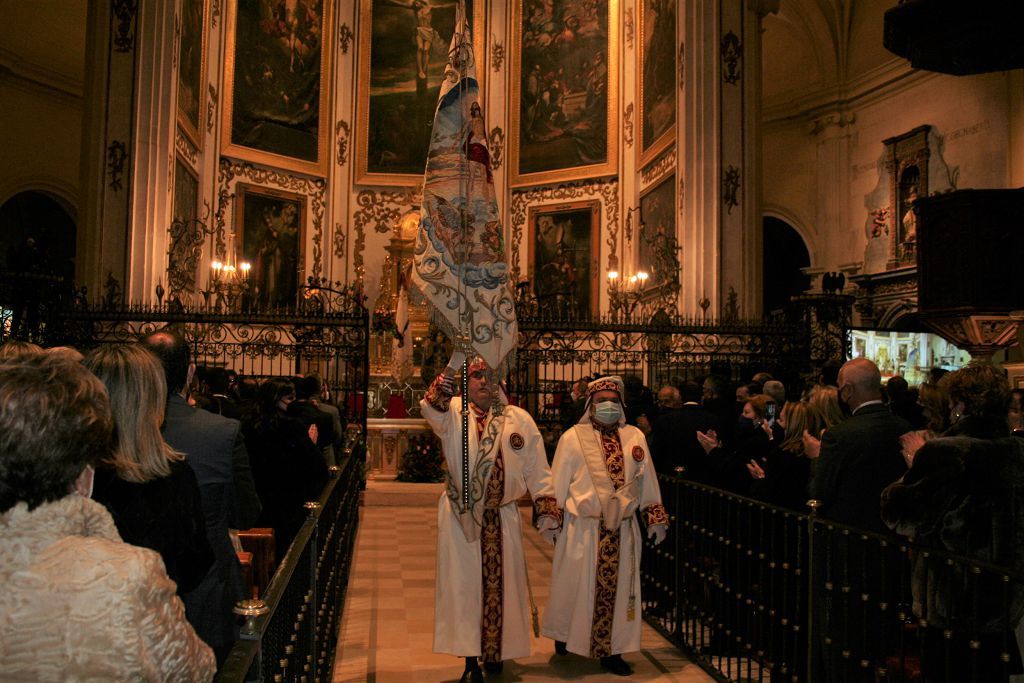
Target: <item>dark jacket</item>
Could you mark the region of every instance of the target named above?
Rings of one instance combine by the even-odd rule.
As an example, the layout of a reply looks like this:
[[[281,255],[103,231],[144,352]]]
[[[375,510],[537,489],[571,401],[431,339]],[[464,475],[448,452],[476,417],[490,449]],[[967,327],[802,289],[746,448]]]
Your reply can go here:
[[[188,463],[196,475],[199,485],[208,538],[215,557],[215,564],[197,587],[183,596],[188,620],[202,639],[216,649],[229,645],[236,639],[236,621],[232,610],[238,600],[245,597],[239,561],[229,536],[228,528],[248,529],[255,523],[260,507],[240,430],[240,422],[191,407],[180,395],[170,395],[163,432],[166,441],[174,448],[186,454]]]
[[[801,454],[791,452],[776,446],[757,462],[765,472],[765,478],[751,482],[750,492],[753,497],[771,504],[802,512],[807,512],[808,488],[810,473],[810,460]]]
[[[1024,442],[1011,436],[1005,421],[965,417],[944,436],[927,442],[915,455],[913,467],[897,482],[886,488],[882,501],[883,519],[893,530],[925,546],[1009,568],[1018,574],[1024,574]],[[981,632],[1000,632],[1005,625],[1012,630],[1024,612],[1024,586],[1014,581],[1007,594],[1003,589],[975,590],[977,583],[996,580],[989,572],[975,578],[959,567],[947,568],[944,558],[913,553],[911,581],[915,613],[935,628],[967,629],[966,621],[977,608],[978,628]],[[1002,620],[1008,614],[1009,624]]]
[[[169,576],[176,584],[179,597],[195,588],[213,565],[214,557],[207,535],[198,482],[194,473],[184,460],[170,463],[171,471],[169,475],[144,483],[132,483],[119,478],[114,470],[104,467],[96,468],[93,499],[103,504],[111,514],[121,538],[127,543],[155,550],[161,555]]]
[[[810,487],[811,498],[822,501],[820,513],[824,518],[878,533],[888,533],[880,515],[880,496],[884,488],[901,477],[907,468],[900,451],[899,437],[910,430],[910,425],[903,419],[893,415],[885,404],[873,404],[859,408],[853,415],[824,433],[821,443],[820,456],[815,464]]]
[[[678,409],[663,410],[654,423],[650,444],[652,458],[659,473],[673,474],[675,467],[680,466],[686,469],[681,475],[693,481],[710,483],[708,457],[697,439],[696,431],[706,432],[710,429],[720,430],[720,423],[716,416],[698,404],[685,404]]]
[[[246,424],[245,437],[250,450],[256,482],[264,507],[260,520],[261,525],[274,528],[277,558],[282,558],[308,514],[303,503],[318,500],[327,482],[327,468],[321,453],[308,436],[308,427],[294,419],[282,415]]]

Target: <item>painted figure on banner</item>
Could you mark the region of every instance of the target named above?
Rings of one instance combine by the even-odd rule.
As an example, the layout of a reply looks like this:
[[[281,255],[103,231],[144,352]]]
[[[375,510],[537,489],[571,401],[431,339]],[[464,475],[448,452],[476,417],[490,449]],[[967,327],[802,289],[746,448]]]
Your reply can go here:
[[[643,13],[643,73],[642,94],[643,100],[642,149],[646,150],[675,123],[675,61],[665,56],[674,54],[676,26],[676,0],[644,0]]]
[[[642,603],[640,574],[641,530],[636,513],[643,517],[647,535],[657,545],[665,539],[669,522],[645,436],[638,428],[625,423],[624,382],[615,375],[596,379],[588,384],[584,409],[577,425],[563,433],[559,440],[552,465],[552,481],[558,507],[564,511],[564,527],[556,542],[549,604],[544,617],[543,635],[553,639],[558,656],[570,652],[599,659],[603,668],[617,675],[630,675],[633,669],[620,655],[641,649]]]
[[[412,281],[425,296],[432,310],[434,322],[454,341],[464,334],[474,353],[483,357],[491,370],[500,372],[516,342],[517,329],[504,240],[490,166],[483,111],[479,103],[472,44],[467,25],[462,21],[463,30],[454,35],[436,110],[425,171],[421,221],[415,248],[415,264]]]

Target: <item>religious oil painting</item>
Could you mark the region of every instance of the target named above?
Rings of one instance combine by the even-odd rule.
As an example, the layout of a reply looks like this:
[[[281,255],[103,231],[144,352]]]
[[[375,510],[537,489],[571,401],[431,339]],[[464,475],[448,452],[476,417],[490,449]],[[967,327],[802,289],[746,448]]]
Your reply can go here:
[[[529,259],[531,280],[539,311],[543,314],[563,318],[585,318],[597,314],[599,267],[600,202],[595,200],[532,208],[529,215]]]
[[[679,258],[677,249],[676,226],[676,214],[675,175],[671,174],[656,185],[644,191],[640,198],[640,224],[636,253],[636,271],[646,271],[649,276],[645,284],[645,293],[661,292],[664,287],[677,284],[679,280]]]
[[[639,165],[646,165],[670,145],[674,138],[676,118],[676,64],[674,47],[676,34],[676,0],[639,0],[639,20],[638,81],[640,89],[638,119],[640,126]]]
[[[618,0],[524,0],[515,4],[512,32],[513,44],[511,51],[510,153],[511,183],[514,187],[615,174],[617,161],[616,129],[617,121],[617,54]]]
[[[199,255],[191,239],[196,227],[195,223],[198,213],[199,191],[199,181],[193,171],[180,157],[176,157],[174,179],[172,211],[170,231],[170,244],[168,254],[168,284],[172,299],[183,293],[195,293],[195,276]]]
[[[202,149],[203,135],[202,117],[207,44],[205,19],[207,15],[206,7],[208,0],[182,0],[178,52],[177,95],[177,117],[180,128],[198,149]]]
[[[242,258],[251,264],[252,300],[260,309],[294,307],[303,267],[302,250],[305,234],[306,210],[306,196],[252,185],[239,184],[236,191],[235,208],[235,222],[236,244],[240,245]]]
[[[436,106],[455,26],[458,0],[361,0],[361,25],[357,104],[360,135],[356,136],[356,183],[389,186],[413,186],[422,182]],[[473,45],[472,53],[478,82],[482,81],[486,70],[483,61],[485,37],[482,11],[474,12],[474,2],[466,1],[467,20]]]
[[[317,176],[326,175],[330,82],[331,11],[334,4],[331,0],[231,0],[228,4],[223,123],[224,129],[222,153],[231,157]]]

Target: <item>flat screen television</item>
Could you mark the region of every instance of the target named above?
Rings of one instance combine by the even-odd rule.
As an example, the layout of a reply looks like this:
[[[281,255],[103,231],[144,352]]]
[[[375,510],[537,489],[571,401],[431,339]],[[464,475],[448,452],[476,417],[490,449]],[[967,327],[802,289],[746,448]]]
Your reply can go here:
[[[904,377],[911,386],[918,385],[927,380],[929,369],[937,367],[952,371],[960,368],[970,362],[971,355],[932,332],[916,332],[853,328],[851,332],[851,358],[869,358],[879,367],[884,382],[895,374]]]

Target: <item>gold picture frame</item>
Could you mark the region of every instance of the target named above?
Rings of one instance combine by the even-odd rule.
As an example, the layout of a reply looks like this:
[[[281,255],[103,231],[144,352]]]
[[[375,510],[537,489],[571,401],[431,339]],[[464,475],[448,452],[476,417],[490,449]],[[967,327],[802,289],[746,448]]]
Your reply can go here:
[[[539,185],[579,179],[614,175],[618,169],[618,0],[597,0],[591,3],[580,3],[575,0],[553,0],[542,5],[534,5],[528,18],[523,16],[523,2],[514,3],[510,60],[509,174],[511,187]],[[579,131],[593,132],[589,137]]]
[[[637,122],[638,126],[637,143],[637,164],[642,168],[655,159],[675,141],[677,106],[677,62],[673,56],[675,52],[677,11],[675,0],[638,0],[637,43]]]
[[[235,186],[234,214],[233,221],[236,246],[240,260],[249,261],[253,301],[259,308],[268,309],[295,307],[297,300],[297,293],[304,280],[304,248],[307,232],[307,196],[258,185],[239,183]]]
[[[634,272],[644,271],[649,274],[644,286],[642,297],[644,301],[667,296],[678,290],[680,280],[677,230],[676,189],[676,175],[672,172],[641,192],[639,197],[640,225],[636,235],[637,244],[634,268]]]
[[[324,178],[329,164],[328,139],[330,131],[331,71],[334,0],[298,0],[293,12],[305,12],[304,33],[295,34],[292,17],[279,15],[287,5],[269,0],[228,0],[226,14],[225,76],[221,152],[225,156]],[[308,22],[309,15],[320,17],[318,21]]]
[[[206,89],[205,84],[206,78],[208,43],[207,18],[209,14],[209,0],[182,0],[177,61],[176,119],[180,130],[199,151],[203,150],[204,134],[203,118],[205,107]]]
[[[366,185],[414,187],[423,181],[431,131],[449,46],[454,31],[457,0],[360,0],[360,30],[356,104],[359,135],[355,137],[356,184]],[[483,107],[486,43],[484,0],[468,3],[480,102]],[[421,20],[428,23],[434,33],[430,39],[421,38],[417,24]],[[421,58],[425,59],[426,71],[420,72]]]
[[[584,319],[598,316],[599,306],[601,209],[601,200],[586,200],[568,203],[530,207],[528,215],[528,254],[529,272],[539,312],[556,316],[562,319],[573,317]]]

